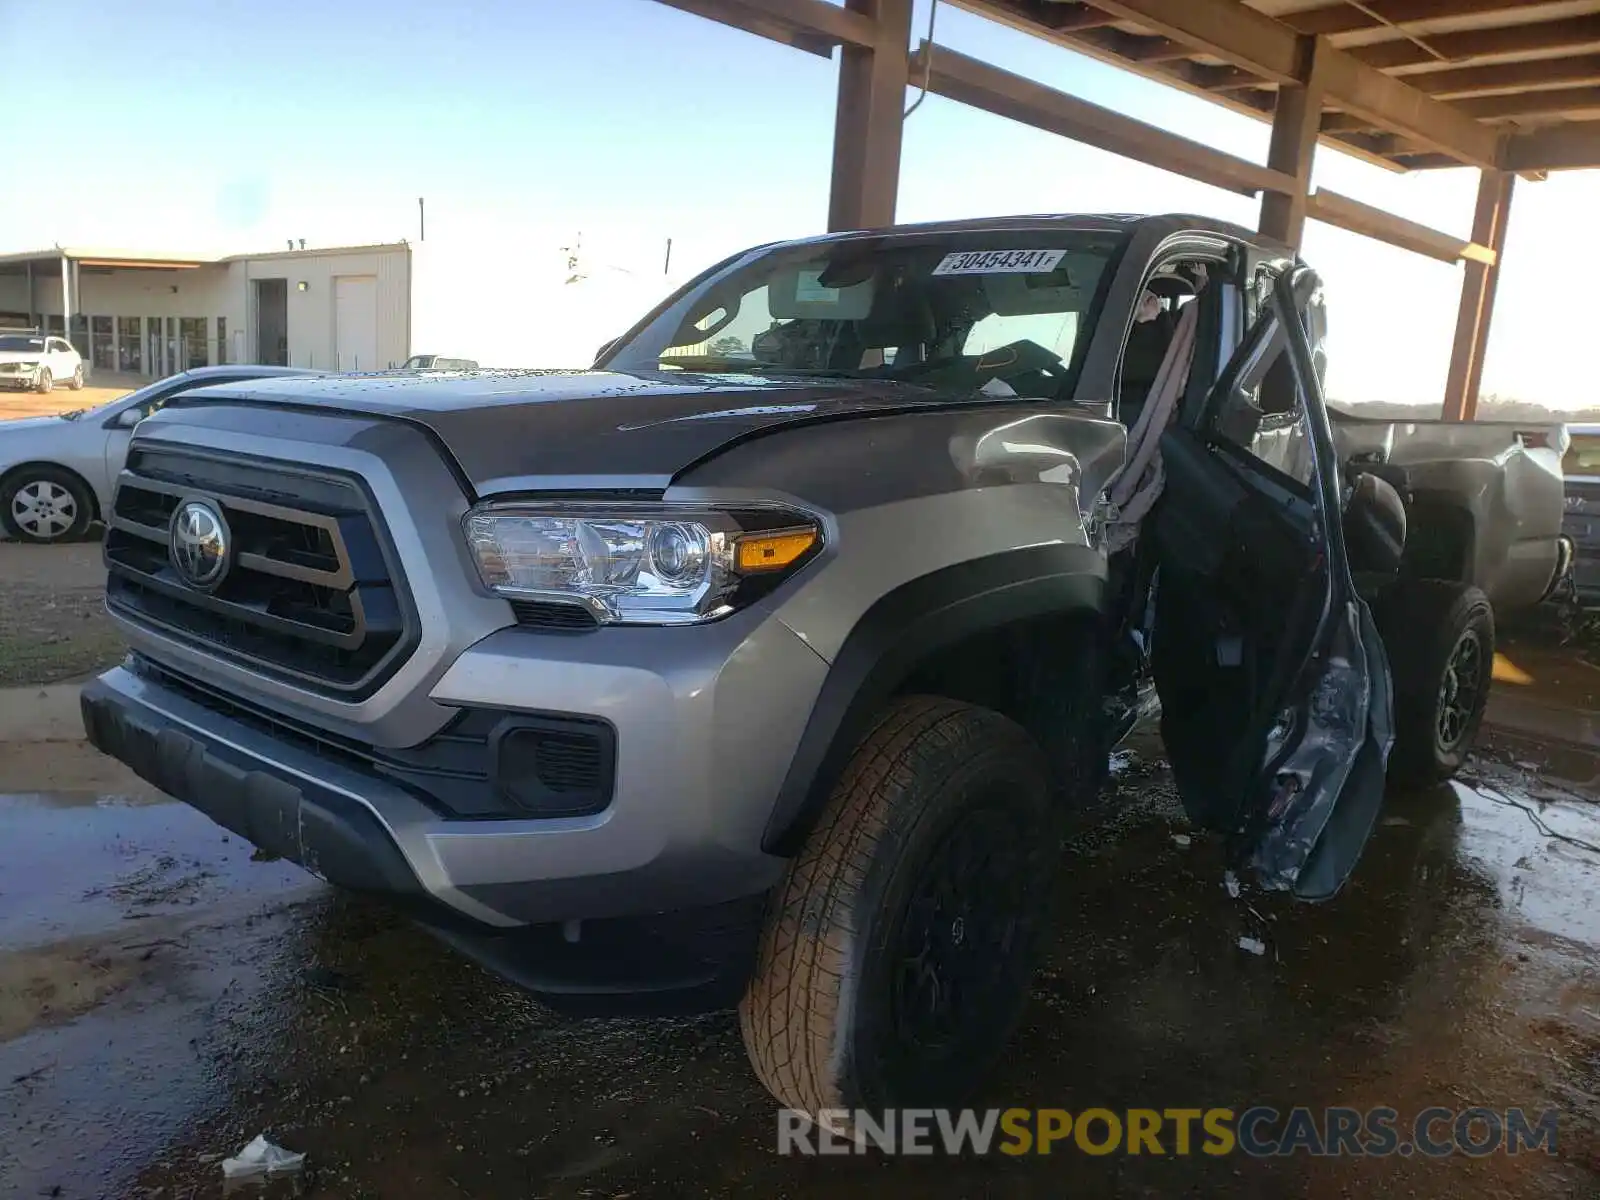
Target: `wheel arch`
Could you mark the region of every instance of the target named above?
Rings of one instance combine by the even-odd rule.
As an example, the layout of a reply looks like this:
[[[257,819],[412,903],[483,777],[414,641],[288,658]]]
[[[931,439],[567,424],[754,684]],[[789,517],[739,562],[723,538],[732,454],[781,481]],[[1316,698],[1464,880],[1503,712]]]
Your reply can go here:
[[[833,661],[799,741],[763,835],[762,848],[770,853],[792,857],[804,842],[857,745],[881,707],[909,685],[966,676],[946,668],[965,655],[981,659],[986,648],[1018,639],[1080,637],[1097,626],[1106,601],[1105,558],[1095,547],[1057,544],[1016,549],[952,565],[909,580],[876,600],[855,623]],[[931,689],[952,699],[983,701],[966,686],[937,686]]]
[[[1407,531],[1403,568],[1409,578],[1447,579],[1462,583],[1473,583],[1478,569],[1479,514],[1469,505],[1450,493],[1417,489],[1407,507]]]

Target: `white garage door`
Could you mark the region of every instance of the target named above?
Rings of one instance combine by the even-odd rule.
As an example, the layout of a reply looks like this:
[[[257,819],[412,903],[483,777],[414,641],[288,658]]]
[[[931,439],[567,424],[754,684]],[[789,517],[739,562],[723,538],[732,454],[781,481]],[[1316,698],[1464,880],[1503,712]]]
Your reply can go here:
[[[384,365],[377,360],[377,280],[375,276],[346,276],[335,278],[335,342],[337,369],[341,371],[368,371],[381,369]]]

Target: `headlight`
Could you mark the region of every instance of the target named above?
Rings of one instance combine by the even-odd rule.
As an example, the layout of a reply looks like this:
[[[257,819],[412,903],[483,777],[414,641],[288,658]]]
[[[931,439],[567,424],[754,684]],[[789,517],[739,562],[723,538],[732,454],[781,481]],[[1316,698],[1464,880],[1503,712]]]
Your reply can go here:
[[[463,528],[485,586],[511,599],[561,600],[585,604],[602,623],[689,624],[717,619],[750,601],[815,555],[823,540],[814,518],[783,508],[692,510],[660,506],[513,504],[484,504],[467,513]]]

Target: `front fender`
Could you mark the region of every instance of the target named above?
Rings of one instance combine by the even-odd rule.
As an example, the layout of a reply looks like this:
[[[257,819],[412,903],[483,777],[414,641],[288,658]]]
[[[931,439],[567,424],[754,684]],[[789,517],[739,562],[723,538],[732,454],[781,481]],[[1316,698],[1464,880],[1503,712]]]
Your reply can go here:
[[[1105,558],[1097,548],[1085,545],[1050,544],[1016,549],[957,563],[912,579],[882,596],[857,620],[839,648],[806,725],[763,836],[762,850],[787,857],[797,853],[876,713],[922,662],[973,635],[1042,616],[1102,612],[1106,597]]]

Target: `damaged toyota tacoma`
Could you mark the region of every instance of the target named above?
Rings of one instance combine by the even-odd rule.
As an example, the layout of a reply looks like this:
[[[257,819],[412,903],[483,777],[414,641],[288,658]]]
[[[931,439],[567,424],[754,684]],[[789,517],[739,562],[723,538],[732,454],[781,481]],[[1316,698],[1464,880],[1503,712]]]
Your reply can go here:
[[[754,1070],[780,1101],[803,1110],[953,1102],[982,1077],[1021,1013],[1047,912],[1062,820],[1099,793],[1111,747],[1155,711],[1187,812],[1265,886],[1316,901],[1334,896],[1355,865],[1379,813],[1387,763],[1409,782],[1446,777],[1476,735],[1495,637],[1489,602],[1472,585],[1404,577],[1405,502],[1378,467],[1339,461],[1321,391],[1321,287],[1310,269],[1249,231],[1192,217],[1039,217],[938,224],[766,245],[719,263],[649,313],[587,372],[300,378],[211,387],[139,424],[105,537],[109,608],[133,647],[129,659],[82,691],[92,743],[236,833],[340,886],[385,896],[472,958],[569,1012],[666,1013],[736,1006]]]

